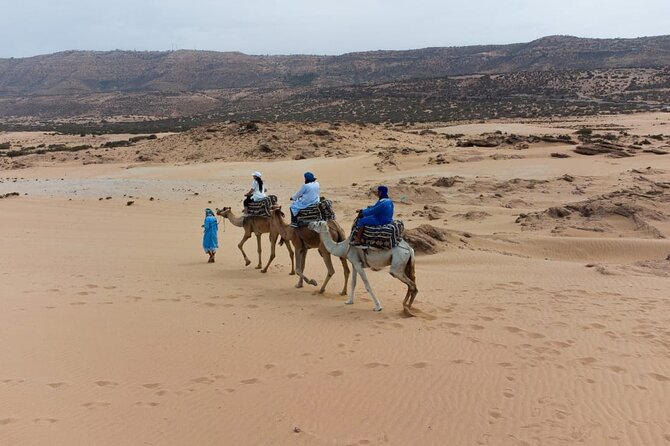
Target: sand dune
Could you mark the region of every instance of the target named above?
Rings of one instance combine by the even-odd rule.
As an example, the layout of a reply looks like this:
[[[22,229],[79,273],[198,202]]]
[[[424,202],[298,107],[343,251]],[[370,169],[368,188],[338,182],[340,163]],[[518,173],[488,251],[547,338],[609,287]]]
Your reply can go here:
[[[660,445],[670,442],[670,342],[668,293],[670,276],[670,205],[664,185],[670,181],[670,156],[641,153],[629,158],[588,157],[552,158],[549,153],[573,147],[533,143],[528,149],[455,147],[452,140],[426,153],[395,153],[395,165],[378,166],[378,139],[363,129],[362,144],[346,139],[352,149],[344,156],[248,161],[83,164],[72,159],[60,167],[35,158],[33,167],[0,171],[0,195],[18,191],[0,202],[0,445],[144,444],[439,445],[589,444]],[[213,265],[200,250],[203,208],[230,206],[239,211],[251,170],[261,170],[285,207],[304,170],[314,170],[326,195],[333,200],[341,225],[348,230],[355,210],[371,202],[370,187],[388,183],[399,214],[418,247],[416,317],[407,317],[401,312],[405,286],[385,272],[368,272],[385,309],[379,314],[360,284],[354,306],[344,306],[342,267],[335,261],[336,273],[323,296],[313,287],[298,289],[283,247],[266,275],[246,266],[236,246],[243,232],[229,224],[219,227],[221,249]],[[655,118],[645,116],[597,117],[588,122],[509,124],[519,134],[537,134],[538,128],[617,123],[641,134],[663,133]],[[317,253],[309,252],[306,273],[321,283],[326,271]],[[440,136],[396,133],[397,138],[425,148]],[[523,153],[524,159],[491,159],[490,153]],[[473,134],[497,129],[498,123],[471,126]],[[246,243],[247,254],[255,261],[255,240]],[[440,152],[449,164],[428,163]],[[657,232],[642,228],[631,215],[636,215]],[[481,158],[463,162],[452,160],[464,155]],[[263,260],[268,258],[268,242],[263,237]],[[594,212],[585,216],[579,210],[588,204]],[[562,217],[552,208],[565,208],[570,212]]]

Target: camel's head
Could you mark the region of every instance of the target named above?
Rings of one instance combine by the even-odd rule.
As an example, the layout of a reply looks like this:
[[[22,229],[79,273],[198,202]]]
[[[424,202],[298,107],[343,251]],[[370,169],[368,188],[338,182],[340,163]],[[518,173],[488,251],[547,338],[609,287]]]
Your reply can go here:
[[[216,208],[215,213],[220,216],[225,217],[231,212],[231,207],[224,207],[221,209]]]
[[[328,231],[328,226],[326,221],[313,221],[308,224],[308,228],[316,232],[324,232]]]

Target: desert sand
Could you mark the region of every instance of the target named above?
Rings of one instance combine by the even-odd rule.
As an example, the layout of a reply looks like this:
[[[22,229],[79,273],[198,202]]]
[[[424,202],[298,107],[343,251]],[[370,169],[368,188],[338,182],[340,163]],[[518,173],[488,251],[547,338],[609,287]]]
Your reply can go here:
[[[667,135],[651,143],[661,151],[670,143],[670,113],[537,122],[514,121],[423,126],[434,130],[342,127],[331,131],[333,150],[319,146],[302,160],[295,149],[253,161],[230,144],[220,146],[226,159],[213,159],[209,146],[193,147],[192,136],[167,135],[99,163],[83,163],[87,158],[34,158],[0,172],[0,196],[18,191],[0,202],[0,445],[446,445],[670,445],[670,156],[638,151],[625,158],[574,154],[575,145],[543,142],[492,147],[458,147],[441,133],[481,139],[481,133],[566,134],[582,127],[616,129],[632,135]],[[343,305],[341,264],[323,296],[311,286],[296,290],[286,249],[278,247],[276,260],[265,275],[253,268],[257,257],[254,238],[245,247],[253,265],[246,267],[236,246],[243,232],[229,223],[220,224],[217,262],[209,265],[201,247],[203,208],[231,206],[238,212],[253,170],[262,170],[268,187],[285,207],[307,169],[317,174],[324,195],[333,199],[341,226],[348,230],[356,208],[372,203],[371,187],[385,183],[417,248],[417,294],[414,318],[402,314],[405,286],[385,271],[367,273],[385,309],[378,314],[359,280],[355,305]],[[327,271],[314,249],[308,253],[306,273],[321,283]],[[49,135],[0,134],[2,139],[49,143]],[[137,152],[150,154],[150,162],[137,162]],[[382,155],[391,143],[399,149],[389,157]],[[263,236],[263,261],[270,248]]]

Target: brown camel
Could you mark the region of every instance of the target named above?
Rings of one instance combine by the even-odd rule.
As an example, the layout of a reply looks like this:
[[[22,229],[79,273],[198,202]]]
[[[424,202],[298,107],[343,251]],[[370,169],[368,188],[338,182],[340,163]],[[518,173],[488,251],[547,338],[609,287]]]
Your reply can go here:
[[[261,269],[261,273],[266,273],[268,268],[275,257],[275,248],[277,239],[280,235],[279,232],[273,229],[270,223],[271,218],[265,217],[236,217],[229,206],[222,209],[216,209],[216,214],[228,219],[233,225],[244,229],[244,235],[238,245],[247,266],[251,263],[244,250],[243,246],[250,237],[252,233],[256,235],[257,241],[258,263],[255,269]],[[261,256],[262,252],[261,243],[261,235],[268,232],[271,246],[271,254],[266,266],[262,268]],[[294,252],[288,239],[284,239],[291,261],[292,267],[290,275],[295,275]]]
[[[281,207],[274,207],[271,211],[271,225],[274,231],[277,231],[283,240],[290,240],[295,248],[296,258],[296,272],[299,278],[296,288],[301,288],[304,281],[311,285],[317,286],[317,282],[304,276],[304,269],[306,258],[307,250],[313,248],[317,248],[327,268],[327,275],[318,293],[324,293],[327,284],[335,272],[333,266],[330,254],[322,242],[318,233],[306,227],[293,227],[284,223],[284,214],[281,210]],[[346,239],[345,233],[336,221],[330,219],[327,223],[331,236],[334,240],[343,241]],[[340,295],[347,295],[347,287],[350,270],[346,258],[341,258],[345,279],[343,288]]]

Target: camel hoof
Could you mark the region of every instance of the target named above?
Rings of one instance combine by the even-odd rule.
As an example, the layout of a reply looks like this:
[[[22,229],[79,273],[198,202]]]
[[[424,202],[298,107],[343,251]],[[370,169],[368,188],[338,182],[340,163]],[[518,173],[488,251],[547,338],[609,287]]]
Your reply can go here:
[[[373,311],[378,312],[382,311],[382,307],[375,307]]]
[[[259,272],[263,273],[267,273],[267,269],[263,269]]]
[[[291,276],[296,275],[295,271],[293,271],[288,274]]]
[[[411,317],[415,317],[415,315],[416,314],[412,313],[411,308],[405,305],[403,305],[403,314],[406,316]]]
[[[325,289],[320,289],[318,292],[318,294],[323,294],[325,293]]]
[[[245,262],[245,266],[249,266],[251,263],[251,261],[247,260]]]
[[[256,266],[255,269],[262,269],[262,266]]]
[[[311,285],[316,286],[318,285],[317,281],[313,279],[309,280],[306,282]]]
[[[354,302],[352,300],[348,300],[344,303],[347,305],[352,305]]]
[[[338,294],[341,296],[345,296],[348,294],[346,293],[348,292],[344,291]]]
[[[299,283],[300,284],[296,284],[295,287],[296,288],[302,288],[303,286],[303,284]]]

